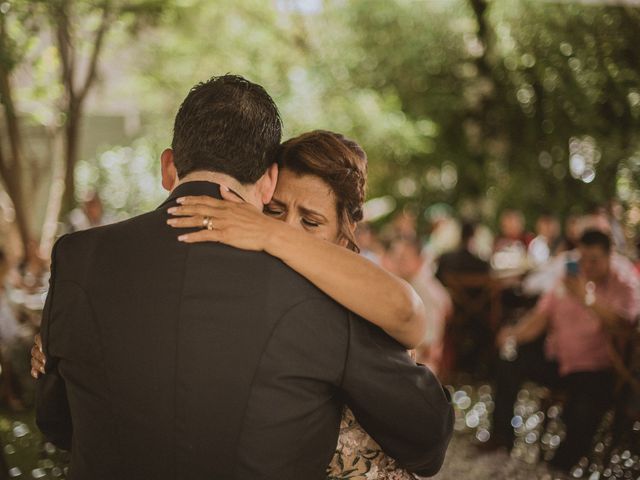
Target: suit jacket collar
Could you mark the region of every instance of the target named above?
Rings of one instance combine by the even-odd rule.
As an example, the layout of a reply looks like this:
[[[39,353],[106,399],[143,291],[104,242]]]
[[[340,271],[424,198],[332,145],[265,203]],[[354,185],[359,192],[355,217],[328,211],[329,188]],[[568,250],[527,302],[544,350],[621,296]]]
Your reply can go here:
[[[171,203],[174,203],[177,198],[185,196],[199,196],[204,195],[213,197],[218,199],[222,199],[220,191],[220,185],[214,182],[202,181],[191,181],[179,185],[173,190],[169,196],[158,208],[158,209],[162,208]]]

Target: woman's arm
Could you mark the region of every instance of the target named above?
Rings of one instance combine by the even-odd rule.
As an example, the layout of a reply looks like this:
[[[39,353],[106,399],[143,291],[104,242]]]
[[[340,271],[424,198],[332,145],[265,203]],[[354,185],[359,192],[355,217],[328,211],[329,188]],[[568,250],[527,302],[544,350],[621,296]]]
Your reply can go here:
[[[267,239],[265,251],[281,260],[313,283],[321,290],[351,311],[382,328],[391,336],[408,348],[415,348],[423,341],[426,328],[426,313],[424,304],[410,284],[383,269],[364,257],[338,245],[322,240],[280,222]]]
[[[249,204],[204,197],[186,197],[181,200],[181,206],[170,209],[170,213],[177,216],[167,222],[177,228],[202,227],[204,216],[212,219],[213,228],[179,236],[180,240],[188,243],[208,241],[215,241],[246,250],[262,250],[278,258],[309,280],[333,299],[358,315],[375,324],[408,348],[414,348],[422,342],[426,328],[426,312],[423,302],[408,283],[379,267],[365,258],[345,248],[315,237],[275,219],[266,216]]]

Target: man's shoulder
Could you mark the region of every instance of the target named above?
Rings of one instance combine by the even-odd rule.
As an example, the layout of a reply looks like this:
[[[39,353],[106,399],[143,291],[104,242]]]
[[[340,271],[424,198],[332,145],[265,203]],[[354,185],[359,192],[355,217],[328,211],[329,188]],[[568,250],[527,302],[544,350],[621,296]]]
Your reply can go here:
[[[278,297],[292,309],[297,305],[308,304],[314,304],[321,307],[327,311],[346,316],[347,310],[323,292],[311,282],[303,276],[278,259],[267,254],[263,253],[257,257],[257,261],[262,262],[268,266],[270,272],[268,289],[271,297]]]

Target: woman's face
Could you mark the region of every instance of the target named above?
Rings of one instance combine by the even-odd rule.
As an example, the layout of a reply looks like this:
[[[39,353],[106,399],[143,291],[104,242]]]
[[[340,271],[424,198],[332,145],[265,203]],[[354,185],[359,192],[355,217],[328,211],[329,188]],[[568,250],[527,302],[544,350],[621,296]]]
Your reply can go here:
[[[321,178],[314,175],[299,175],[286,169],[281,169],[279,175],[276,189],[272,200],[264,209],[265,214],[283,221],[293,227],[301,229],[315,236],[334,243],[342,243],[340,239],[335,195],[329,186]]]

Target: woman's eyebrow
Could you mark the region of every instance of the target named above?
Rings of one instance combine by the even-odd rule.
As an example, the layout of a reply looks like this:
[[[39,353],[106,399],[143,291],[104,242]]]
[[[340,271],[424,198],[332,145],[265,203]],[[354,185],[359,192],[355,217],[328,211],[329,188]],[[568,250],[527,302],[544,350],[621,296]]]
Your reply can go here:
[[[302,213],[308,215],[312,216],[317,217],[322,220],[322,221],[327,222],[327,218],[322,214],[321,213],[311,209],[304,207],[300,206],[299,209]]]
[[[279,200],[274,197],[273,196],[270,203],[274,203],[281,207],[286,207],[286,204],[283,202]]]

